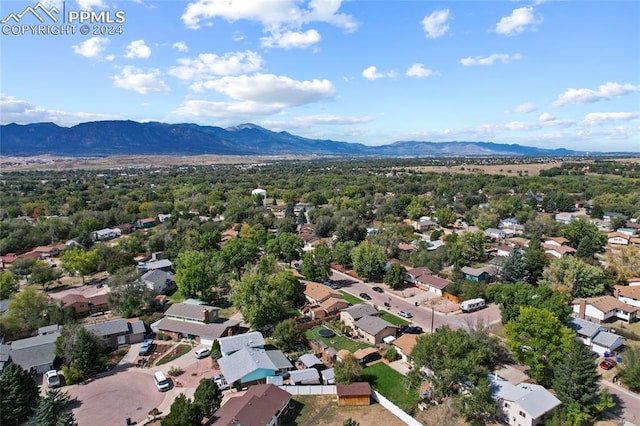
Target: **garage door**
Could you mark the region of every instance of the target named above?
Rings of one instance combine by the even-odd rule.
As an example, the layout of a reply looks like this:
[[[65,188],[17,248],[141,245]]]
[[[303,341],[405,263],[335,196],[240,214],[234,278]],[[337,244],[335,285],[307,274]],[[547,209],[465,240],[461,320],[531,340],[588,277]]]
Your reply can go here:
[[[210,347],[216,339],[203,336],[201,336],[200,339],[200,343],[203,345],[209,346]]]

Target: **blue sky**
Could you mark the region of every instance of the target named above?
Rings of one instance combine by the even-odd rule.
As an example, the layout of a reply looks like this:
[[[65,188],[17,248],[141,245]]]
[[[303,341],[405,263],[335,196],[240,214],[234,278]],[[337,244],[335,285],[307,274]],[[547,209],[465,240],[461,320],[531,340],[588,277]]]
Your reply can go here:
[[[640,1],[423,1],[253,0],[131,1],[90,0],[45,0],[40,3],[58,18],[71,11],[103,12],[102,23],[124,11],[125,21],[114,27],[102,26],[97,17],[89,25],[90,33],[82,36],[78,22],[74,34],[34,35],[20,26],[40,23],[28,13],[18,21],[9,17],[39,3],[1,0],[0,20],[4,20],[0,37],[0,117],[2,124],[51,121],[66,126],[92,120],[121,119],[175,123],[188,122],[226,127],[249,122],[311,138],[325,138],[376,145],[401,140],[452,141],[485,141],[593,151],[640,151]],[[122,34],[93,35],[93,31],[115,29]]]

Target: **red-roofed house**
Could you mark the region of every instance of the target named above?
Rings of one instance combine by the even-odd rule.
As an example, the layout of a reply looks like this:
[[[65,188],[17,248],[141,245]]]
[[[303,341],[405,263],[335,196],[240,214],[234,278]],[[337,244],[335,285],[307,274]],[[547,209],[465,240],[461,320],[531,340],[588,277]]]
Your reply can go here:
[[[213,425],[227,426],[248,425],[264,425],[269,426],[282,424],[281,420],[286,416],[291,395],[287,392],[272,384],[258,384],[250,387],[243,395],[229,398],[213,415],[206,423],[206,426]]]
[[[106,294],[93,296],[88,298],[80,294],[68,294],[61,299],[64,308],[71,308],[73,311],[75,319],[76,318],[84,317],[96,313],[104,312],[109,310]]]

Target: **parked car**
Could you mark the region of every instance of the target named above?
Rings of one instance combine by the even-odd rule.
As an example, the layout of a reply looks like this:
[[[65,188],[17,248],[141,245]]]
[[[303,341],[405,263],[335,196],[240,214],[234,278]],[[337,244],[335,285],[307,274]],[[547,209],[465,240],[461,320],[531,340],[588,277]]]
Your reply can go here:
[[[230,386],[227,382],[226,378],[222,375],[216,375],[212,377],[214,381],[220,390],[222,390],[230,388]]]
[[[411,318],[414,316],[411,313],[411,312],[404,310],[400,310],[399,313],[399,315],[405,318]]]
[[[201,349],[197,349],[194,353],[196,358],[200,359],[208,357],[211,353],[211,352],[209,348],[199,348]]]
[[[48,387],[51,388],[59,387],[61,383],[57,370],[48,370],[44,375],[46,382]]]
[[[142,356],[146,356],[150,354],[153,350],[154,346],[153,340],[152,339],[148,339],[143,342],[139,350],[139,355]]]
[[[601,368],[605,370],[609,370],[616,366],[616,361],[611,358],[606,358],[599,364],[600,368]]]
[[[366,293],[362,292],[364,293],[360,293],[359,295],[362,299],[367,300],[371,300],[371,296],[370,296]]]
[[[410,324],[402,324],[397,327],[397,331],[400,333],[404,333],[406,329],[410,327]]]
[[[423,331],[422,327],[416,326],[408,326],[404,331],[405,334],[422,334],[423,332]]]
[[[375,287],[372,287],[372,290],[379,293],[383,293],[384,291],[381,287],[377,286],[373,286]]]

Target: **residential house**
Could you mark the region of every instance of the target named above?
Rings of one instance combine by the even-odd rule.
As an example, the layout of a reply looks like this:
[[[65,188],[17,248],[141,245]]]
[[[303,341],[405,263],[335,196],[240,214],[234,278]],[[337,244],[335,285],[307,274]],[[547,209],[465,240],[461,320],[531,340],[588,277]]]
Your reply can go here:
[[[57,245],[40,246],[35,248],[31,251],[38,253],[42,259],[50,258],[59,256],[60,254],[66,247],[64,244]]]
[[[432,230],[437,229],[438,225],[436,222],[426,219],[421,219],[421,220],[413,222],[413,226],[416,231],[421,232],[427,232]]]
[[[341,310],[346,308],[350,305],[344,299],[342,295],[325,285],[318,283],[306,281],[303,281],[303,290],[306,298],[309,303],[308,309],[305,310],[304,314],[314,319],[318,319],[337,314]]]
[[[118,237],[119,235],[117,230],[110,228],[105,228],[96,231],[92,233],[92,236],[95,241],[104,241],[113,239]]]
[[[514,251],[514,247],[506,245],[501,245],[496,248],[496,256],[501,257],[507,257]]]
[[[39,328],[37,336],[16,340],[9,344],[8,359],[12,362],[19,365],[25,370],[32,373],[41,374],[49,370],[53,369],[55,357],[55,342],[60,335],[59,326],[55,326]]]
[[[203,304],[191,303],[175,303],[170,306],[165,313],[165,317],[150,326],[154,332],[162,332],[175,338],[186,338],[205,345],[211,345],[214,341],[223,337],[232,335],[237,331],[240,321],[234,320],[219,318],[219,308]]]
[[[264,348],[265,342],[262,334],[257,331],[225,337],[219,339],[220,348],[222,356],[228,356],[246,347],[251,348]]]
[[[409,254],[413,252],[417,249],[414,245],[402,242],[401,242],[397,244],[398,251],[401,253]]]
[[[397,330],[396,326],[376,316],[366,316],[357,320],[354,324],[354,330],[365,340],[370,344],[375,345],[382,342],[385,337],[389,336],[393,336],[395,337]]]
[[[98,313],[102,313],[109,310],[109,308],[106,294],[98,295],[87,297],[81,294],[76,294],[74,293],[65,295],[61,300],[63,308],[68,308],[72,310],[75,318],[79,318]]]
[[[565,257],[571,255],[573,255],[577,252],[574,248],[566,245],[550,245],[546,243],[543,243],[542,246],[548,256],[551,256],[557,258]]]
[[[355,330],[355,322],[364,317],[367,316],[379,315],[379,312],[371,304],[362,303],[342,310],[341,313],[340,318],[345,325]]]
[[[528,247],[530,242],[530,240],[525,238],[519,237],[511,237],[509,241],[513,246],[524,247]]]
[[[407,271],[407,281],[412,284],[419,285],[422,277],[425,276],[431,276],[433,273],[429,268],[425,267],[421,267],[417,268],[412,268]]]
[[[136,319],[116,319],[97,323],[84,325],[85,329],[93,332],[104,339],[110,347],[115,347],[127,344],[131,344],[143,342],[145,333],[145,326],[142,320]]]
[[[166,272],[170,272],[172,270],[173,264],[170,260],[166,259],[161,259],[159,260],[151,261],[138,266],[139,269],[144,271],[161,270]]]
[[[577,220],[577,216],[573,213],[569,212],[562,212],[555,215],[555,220],[558,222],[565,224],[569,224],[575,220]]]
[[[640,310],[640,286],[635,286],[631,285],[627,286],[616,285],[614,291],[614,296],[620,301],[628,305],[630,305]]]
[[[230,398],[219,408],[207,422],[206,426],[218,425],[222,426],[255,425],[274,426],[282,424],[288,412],[291,399],[291,395],[277,386],[270,384],[253,385],[241,396]]]
[[[143,274],[139,279],[140,282],[155,293],[159,294],[163,294],[176,288],[176,286],[173,273],[158,269],[150,270]]]
[[[572,316],[569,320],[568,326],[576,332],[576,337],[593,351],[602,356],[606,354],[610,354],[624,345],[624,338],[614,333],[609,332],[606,328],[596,323]]]
[[[147,229],[153,227],[157,225],[156,220],[156,219],[152,217],[147,217],[149,218],[144,218],[135,220],[133,224],[134,228],[139,229]]]
[[[368,347],[359,349],[353,353],[354,358],[361,364],[365,364],[376,361],[381,359],[381,355],[375,347]],[[392,335],[388,337],[393,337]]]
[[[475,268],[467,266],[461,267],[461,271],[464,275],[464,279],[479,282],[488,282],[496,275],[497,271],[495,266],[486,266],[479,268]]]
[[[591,298],[581,298],[575,299],[572,303],[572,310],[580,318],[587,319],[598,322],[605,322],[614,319],[619,319],[629,323],[637,318],[637,308],[622,302],[614,297],[605,295]]]
[[[396,348],[397,352],[400,356],[404,362],[412,362],[410,355],[412,350],[416,343],[419,335],[413,334],[403,334],[395,340],[394,339],[393,344]]]
[[[305,368],[318,368],[320,369],[324,367],[324,366],[323,362],[314,355],[312,354],[305,354],[299,357],[298,359],[298,363],[299,361],[304,367]]]
[[[620,232],[616,231],[607,234],[607,244],[612,245],[629,245],[631,237],[630,235]]]
[[[486,237],[492,240],[498,240],[506,238],[507,234],[506,234],[505,230],[493,228],[487,228],[484,233]]]
[[[158,217],[158,221],[159,223],[163,223],[170,219],[172,216],[172,214],[159,214]]]
[[[442,295],[446,288],[451,282],[451,281],[447,279],[441,278],[435,275],[427,275],[420,277],[419,283],[420,287],[424,288],[430,292],[438,295]]]
[[[505,218],[507,219],[503,219],[500,223],[500,228],[502,229],[506,229],[517,230],[518,227],[521,227],[521,223],[517,219],[513,218]]]
[[[308,368],[301,370],[294,370],[290,371],[289,376],[289,383],[292,385],[305,385],[320,384],[320,374],[316,368]]]
[[[19,258],[15,253],[7,253],[6,255],[2,256],[0,256],[0,266],[2,269],[6,269],[10,267],[13,262]]]
[[[336,384],[337,402],[338,406],[363,406],[370,405],[370,400],[372,391],[369,382],[355,382],[348,384]]]
[[[261,348],[243,347],[227,356],[226,355],[217,360],[221,370],[230,385],[238,382],[242,385],[254,383],[264,383],[269,376],[283,375],[294,368],[293,366],[279,350],[271,350],[267,351]]]
[[[127,223],[119,225],[118,225],[112,228],[115,230],[120,233],[120,235],[124,234],[128,234],[132,232],[133,232],[134,228],[132,224]]]
[[[626,219],[627,221],[628,217],[622,213],[616,212],[605,211],[604,213],[603,211],[603,217],[602,217],[604,221],[610,222],[617,218],[622,217]]]
[[[543,243],[549,246],[567,246],[571,243],[570,242],[567,238],[563,237],[548,237]]]
[[[515,426],[533,426],[541,424],[550,417],[552,412],[561,404],[560,400],[542,386],[528,383],[522,383],[516,386],[501,378],[496,375],[491,374],[489,375],[492,398],[497,402],[497,413],[507,424]]]
[[[626,227],[621,227],[623,228],[619,228],[615,231],[628,235],[630,237],[631,237],[635,236],[638,232],[638,229],[634,228]]]

